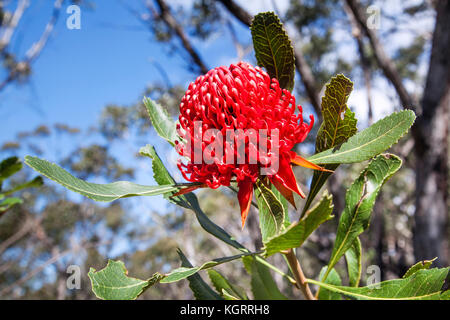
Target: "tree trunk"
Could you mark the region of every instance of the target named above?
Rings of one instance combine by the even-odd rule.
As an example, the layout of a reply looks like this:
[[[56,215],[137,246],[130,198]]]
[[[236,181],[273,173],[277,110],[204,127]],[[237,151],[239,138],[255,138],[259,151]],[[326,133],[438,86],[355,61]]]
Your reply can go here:
[[[448,266],[448,178],[449,170],[448,161],[450,90],[450,2],[446,0],[439,0],[436,7],[437,15],[435,29],[433,36],[430,63],[422,103],[422,113],[418,118],[412,130],[415,141],[416,163],[416,202],[414,237],[414,250],[416,260],[431,259],[438,256],[437,264],[441,266]]]

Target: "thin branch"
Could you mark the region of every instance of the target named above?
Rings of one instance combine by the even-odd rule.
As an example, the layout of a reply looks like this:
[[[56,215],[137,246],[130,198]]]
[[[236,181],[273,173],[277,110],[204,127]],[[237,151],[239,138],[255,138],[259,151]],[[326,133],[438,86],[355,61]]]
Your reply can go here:
[[[362,31],[360,27],[356,21],[347,3],[344,2],[344,9],[349,19],[352,29],[352,34],[356,41],[362,69],[364,77],[365,84],[367,96],[368,110],[368,127],[373,123],[373,109],[371,95],[371,74],[370,61],[365,52],[364,48],[364,44]]]
[[[387,55],[374,29],[370,28],[367,24],[367,17],[357,0],[345,0],[354,18],[368,38],[375,56],[377,62],[386,77],[394,87],[404,108],[413,110],[417,110],[418,102],[407,91],[402,82],[402,80],[394,63]]]
[[[55,0],[52,15],[49,21],[46,26],[44,31],[39,40],[32,45],[26,54],[26,62],[30,63],[37,58],[45,46],[58,20],[63,2],[65,0]]]
[[[174,17],[171,12],[170,8],[164,0],[154,0],[158,6],[159,10],[158,16],[166,25],[169,28],[174,32],[181,42],[183,47],[187,52],[190,56],[193,62],[198,66],[200,73],[206,74],[209,70],[197,51],[192,45],[184,31],[182,27]]]
[[[18,4],[16,10],[15,10],[9,23],[5,29],[2,36],[0,40],[0,50],[3,54],[4,49],[9,45],[12,37],[23,15],[23,14],[29,5],[29,0],[21,0]]]
[[[24,225],[15,233],[5,240],[0,244],[0,255],[9,247],[21,239],[29,233],[38,222],[38,221],[31,218],[29,218],[29,219],[25,221]]]
[[[13,82],[22,74],[27,74],[33,61],[38,57],[47,43],[50,36],[58,20],[63,2],[65,0],[56,0],[54,3],[53,12],[51,17],[38,41],[32,44],[32,45],[26,53],[23,61],[14,62],[13,66],[9,68],[9,72],[3,81],[0,82],[0,92],[8,85]],[[14,14],[11,22],[0,40],[0,52],[3,57],[9,56],[8,52],[5,51],[17,26],[23,13],[29,4],[29,0],[22,0],[19,4]]]
[[[308,300],[317,300],[312,293],[307,282],[306,283],[306,278],[303,273],[302,269],[298,260],[293,250],[289,249],[287,253],[285,255],[287,259],[289,265],[296,281],[297,285],[297,286]]]

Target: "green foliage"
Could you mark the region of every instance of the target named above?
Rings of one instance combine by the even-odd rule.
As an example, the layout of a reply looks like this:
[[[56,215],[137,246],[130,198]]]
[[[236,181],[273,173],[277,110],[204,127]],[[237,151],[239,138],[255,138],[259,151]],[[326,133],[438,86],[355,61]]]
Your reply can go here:
[[[281,230],[284,224],[285,218],[285,212],[283,206],[279,200],[271,190],[267,187],[266,187],[262,181],[257,181],[256,186],[255,193],[258,204],[259,212],[260,226],[262,235],[263,243],[265,243],[270,238],[278,234]]]
[[[349,137],[353,136],[357,131],[355,115],[347,106],[347,101],[353,89],[353,84],[349,79],[342,75],[338,75],[332,79],[326,86],[325,94],[322,99],[321,109],[323,120],[316,138],[316,153],[318,153],[334,147],[347,141]],[[308,209],[316,195],[329,177],[331,173],[323,171],[314,171],[309,193],[303,211],[304,212]],[[339,164],[328,164],[324,168],[335,171]]]
[[[328,265],[329,269],[333,268],[341,257],[351,248],[358,235],[368,228],[372,209],[376,198],[382,186],[401,166],[402,161],[398,157],[388,154],[383,154],[373,159],[366,168],[355,181],[346,193],[346,202],[344,211],[340,218],[333,250]],[[326,279],[326,273],[324,279]]]
[[[425,270],[419,270],[407,278],[384,281],[370,286],[357,288],[333,285],[313,280],[308,280],[309,283],[318,285],[328,290],[359,300],[446,300],[450,299],[449,290],[442,292],[442,287],[450,269],[446,268]]]
[[[429,269],[432,264],[437,258],[435,258],[431,260],[426,260],[418,262],[414,265],[408,269],[408,271],[404,274],[403,278],[407,278],[414,274],[415,273],[420,270]]]
[[[92,289],[94,293],[98,298],[106,300],[131,300],[135,299],[141,295],[145,289],[156,283],[162,278],[162,274],[156,274],[147,280],[142,280],[130,277],[127,276],[127,270],[123,262],[117,261],[109,260],[107,266],[103,269],[97,272],[95,269],[91,268],[88,274],[91,281]]]
[[[222,300],[222,297],[215,292],[201,277],[199,274],[193,274],[187,278],[189,282],[189,286],[193,292],[196,299],[199,300]],[[189,268],[193,267],[181,250],[178,250],[178,253],[182,262],[182,267]]]
[[[410,110],[407,110],[394,113],[380,120],[371,126],[349,138],[347,141],[338,146],[319,153],[307,159],[315,164],[331,164],[354,163],[365,161],[383,152],[389,148],[405,135],[414,122],[415,118],[414,112]]]
[[[208,274],[211,281],[216,290],[221,293],[224,298],[230,297],[234,297],[234,299],[243,300],[248,300],[247,296],[244,289],[239,286],[233,284],[228,280],[219,272],[213,269],[208,269]]]
[[[177,137],[176,128],[175,124],[168,114],[166,110],[160,105],[149,98],[144,98],[143,101],[146,107],[153,126],[158,134],[159,135],[166,140],[173,146],[175,141]]]
[[[329,290],[325,289],[323,289],[319,291],[318,299],[321,300],[341,300],[341,296],[339,293]],[[326,279],[324,283],[331,285],[339,286],[343,284],[341,278],[335,269],[333,268]],[[327,271],[327,266],[324,266],[321,270],[319,275],[319,279],[323,278]]]
[[[254,300],[285,300],[287,299],[280,291],[272,277],[268,268],[264,265],[256,260],[252,257],[246,257],[242,260],[247,271],[251,276],[251,286]]]
[[[16,157],[11,157],[6,159],[5,159],[1,162],[0,163],[0,185],[4,180],[22,169],[22,162]]]
[[[325,191],[320,201],[312,208],[306,214],[301,220],[292,224],[280,234],[270,238],[268,240],[265,244],[265,253],[267,257],[273,254],[293,248],[300,247],[312,232],[316,229],[323,223],[334,217],[331,214],[333,209],[332,196]]]
[[[208,269],[214,267],[218,265],[239,259],[246,256],[258,254],[256,253],[243,253],[228,257],[224,257],[212,260],[205,263],[198,267],[188,267],[190,268],[183,267],[176,269],[172,271],[164,277],[161,281],[161,283],[169,283],[178,281],[184,279],[193,275],[202,270]]]
[[[351,246],[345,253],[345,258],[346,260],[349,279],[349,286],[358,287],[361,278],[362,266],[362,252],[361,243],[358,237],[356,237]]]
[[[18,204],[22,204],[23,200],[17,197],[13,197],[5,198],[12,194],[24,189],[36,187],[40,187],[43,183],[42,178],[38,176],[31,180],[27,182],[17,185],[13,187],[8,190],[3,190],[3,182],[18,172],[22,169],[23,165],[19,158],[15,157],[9,157],[0,162],[0,217],[13,207]]]
[[[172,192],[180,189],[180,187],[175,185],[153,186],[146,186],[135,184],[130,182],[122,181],[106,184],[99,184],[86,182],[75,177],[57,165],[35,157],[27,156],[25,162],[28,165],[48,178],[49,178],[62,185],[68,189],[81,194],[93,200],[106,202],[113,201],[120,198],[135,196],[152,196]]]
[[[271,78],[277,78],[281,87],[292,91],[294,84],[295,69],[293,48],[291,42],[278,17],[272,12],[264,12],[256,15],[252,22],[251,31],[255,53],[258,65],[266,69]]]

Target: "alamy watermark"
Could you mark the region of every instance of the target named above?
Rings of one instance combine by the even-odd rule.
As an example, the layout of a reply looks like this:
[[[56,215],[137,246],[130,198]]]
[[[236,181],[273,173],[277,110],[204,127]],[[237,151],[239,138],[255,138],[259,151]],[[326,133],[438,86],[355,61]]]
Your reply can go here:
[[[366,272],[367,276],[366,283],[367,287],[371,288],[372,289],[380,289],[381,275],[381,270],[379,266],[377,265],[371,265],[367,267]]]
[[[222,164],[261,164],[260,171],[261,175],[273,175],[279,170],[279,129],[274,129],[270,130],[270,137],[267,129],[259,129],[261,130],[249,129],[245,130],[241,129],[226,129],[224,133],[217,129],[208,129],[203,132],[203,126],[201,121],[195,121],[194,125],[193,140],[188,136],[186,140],[186,150],[191,156],[192,163],[197,164],[213,164],[219,162]]]
[[[74,29],[78,30],[81,29],[81,10],[79,6],[77,5],[71,5],[67,7],[66,12],[69,15],[66,20],[66,25],[69,30],[74,30]]]
[[[69,274],[69,275],[66,281],[66,285],[67,289],[73,290],[77,289],[77,290],[81,289],[81,268],[77,265],[69,265],[67,269],[66,268],[66,273]]]
[[[368,28],[377,30],[380,29],[381,21],[381,10],[379,6],[375,5],[370,5],[372,6],[367,7],[366,12],[368,16],[367,19],[366,23]]]

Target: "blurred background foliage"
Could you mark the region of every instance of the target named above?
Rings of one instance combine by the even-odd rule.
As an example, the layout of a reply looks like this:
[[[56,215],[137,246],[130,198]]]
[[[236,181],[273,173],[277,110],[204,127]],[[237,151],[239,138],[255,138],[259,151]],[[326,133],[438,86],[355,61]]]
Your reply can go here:
[[[72,194],[46,180],[43,187],[18,191],[23,203],[15,206],[0,217],[0,299],[94,299],[87,276],[90,267],[103,269],[108,258],[124,260],[131,276],[145,278],[157,271],[164,272],[179,266],[176,248],[180,246],[195,266],[214,257],[233,255],[233,251],[201,230],[192,213],[170,204],[165,204],[160,211],[150,210],[136,201],[120,200],[108,205],[95,203]],[[373,3],[382,9],[389,1],[290,0],[281,13],[276,1],[268,1],[267,10],[276,10],[295,44],[297,62],[300,54],[305,64],[296,67],[300,73],[294,90],[306,113],[316,113],[316,131],[319,119],[314,101],[332,75],[342,73],[351,78],[357,88],[365,90],[368,108],[366,118],[359,121],[358,128],[363,129],[373,121],[377,99],[371,94],[380,82],[388,83],[371,44],[355,21],[348,3],[355,2],[364,9]],[[140,97],[127,105],[106,104],[98,122],[87,131],[62,123],[51,126],[44,124],[30,131],[18,131],[16,140],[2,142],[0,158],[26,153],[36,155],[52,153],[54,160],[80,178],[95,181],[132,180],[150,168],[148,161],[137,154],[138,148],[147,143],[158,144]],[[124,10],[129,10],[148,32],[149,41],[162,43],[167,47],[168,57],[181,54],[186,60],[186,69],[192,73],[192,79],[209,69],[207,59],[194,45],[199,42],[229,34],[238,60],[244,59],[254,63],[250,34],[236,34],[236,23],[248,24],[250,14],[240,6],[241,1],[194,0],[182,5],[177,1],[160,0],[150,1],[139,0],[142,12],[134,12],[124,3]],[[363,270],[371,264],[381,268],[381,280],[401,277],[410,265],[423,258],[414,245],[414,236],[418,231],[415,217],[417,201],[415,143],[410,135],[391,150],[403,158],[404,166],[383,189],[375,207],[369,231],[361,236],[364,254]],[[402,81],[407,84],[413,98],[420,99],[427,77],[426,68],[430,54],[433,30],[413,28],[410,22],[435,18],[438,1],[397,1],[402,13],[392,17],[387,10],[380,10],[384,22],[377,33],[381,43],[387,43],[400,33],[408,33],[413,40],[406,46],[389,46],[389,54]],[[344,199],[345,191],[363,168],[361,164],[340,167],[327,186],[334,196],[336,217],[319,228],[299,251],[307,277],[317,277],[316,273],[328,261]],[[228,189],[199,191],[200,202],[204,210],[214,222],[226,229],[248,247],[256,250],[262,247],[256,212],[250,212],[246,228],[241,232],[236,198]],[[163,80],[142,88],[142,94],[154,98],[176,118],[186,84],[172,83],[163,66],[153,61]],[[33,67],[33,59],[20,60],[7,44],[0,42],[2,72],[7,78],[0,88],[25,82]],[[141,299],[193,299],[185,280],[170,285],[159,284],[144,294]],[[233,262],[217,267],[232,282],[246,287],[249,280],[240,264]],[[81,266],[82,279],[81,288],[77,290],[66,289],[67,269],[69,265]],[[444,215],[444,244],[439,249],[439,264],[448,266],[448,199]],[[132,159],[126,163],[112,154],[109,146],[125,139]],[[33,174],[27,167],[7,181],[4,187],[12,187],[31,179]],[[7,9],[4,1],[0,1],[0,30],[4,31],[10,24],[14,12]],[[294,298],[301,298],[280,276],[274,276],[284,294]],[[296,175],[303,189],[307,189],[311,172],[297,167]],[[59,153],[58,140],[67,139],[72,142],[69,157]],[[314,149],[314,134],[312,132],[299,151],[310,154]],[[392,111],[399,110],[402,103],[390,86]],[[162,159],[170,160],[171,155],[167,145],[157,149]],[[352,35],[354,43],[342,50],[343,33]],[[72,1],[95,12],[95,1]],[[313,84],[308,91],[307,78],[301,69],[308,65]],[[281,254],[269,258],[276,266],[285,266]],[[290,208],[291,219],[298,218],[299,213]],[[89,138],[93,135],[101,135],[103,143]],[[448,149],[444,160],[448,169]],[[369,274],[363,272],[363,284]],[[352,46],[354,53],[345,52]],[[90,145],[79,143],[93,140]],[[444,195],[448,198],[448,184]]]

